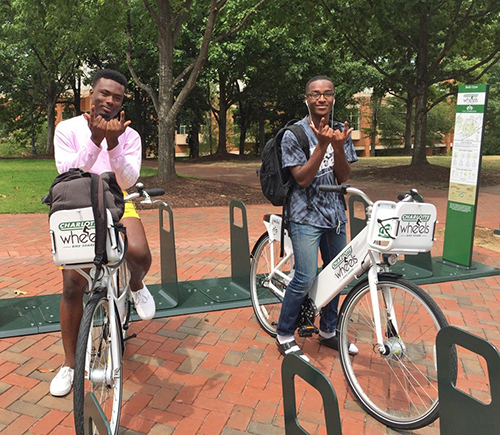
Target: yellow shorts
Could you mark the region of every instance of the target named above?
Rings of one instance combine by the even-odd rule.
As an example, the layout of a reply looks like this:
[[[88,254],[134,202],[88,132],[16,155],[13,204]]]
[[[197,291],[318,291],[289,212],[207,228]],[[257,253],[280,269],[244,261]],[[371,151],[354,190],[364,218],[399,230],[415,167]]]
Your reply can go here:
[[[140,219],[140,217],[133,202],[129,201],[125,203],[124,213],[121,219],[126,218],[135,218]],[[126,192],[124,192],[124,196],[126,196]]]

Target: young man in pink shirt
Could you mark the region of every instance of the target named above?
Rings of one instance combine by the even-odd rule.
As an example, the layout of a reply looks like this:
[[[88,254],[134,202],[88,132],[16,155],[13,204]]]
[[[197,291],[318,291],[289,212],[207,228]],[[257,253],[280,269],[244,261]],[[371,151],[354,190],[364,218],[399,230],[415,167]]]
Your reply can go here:
[[[65,120],[58,124],[55,133],[54,144],[56,165],[60,174],[72,168],[79,168],[84,171],[99,174],[108,171],[113,171],[120,186],[124,191],[134,185],[140,174],[142,150],[140,135],[129,126],[131,122],[125,120],[124,110],[120,112],[128,80],[120,73],[112,70],[101,70],[94,74],[91,93],[91,113]],[[63,396],[69,393],[72,386],[77,336],[83,309],[83,295],[87,282],[79,273],[70,269],[63,269],[63,293],[60,305],[60,319],[65,361],[61,369],[52,381],[50,387],[51,394],[55,396]],[[151,256],[143,226],[133,204],[127,202],[121,223],[126,227],[128,239],[127,263],[131,275],[129,285],[137,313],[144,321],[153,318],[155,313],[155,303],[143,280],[151,265]]]

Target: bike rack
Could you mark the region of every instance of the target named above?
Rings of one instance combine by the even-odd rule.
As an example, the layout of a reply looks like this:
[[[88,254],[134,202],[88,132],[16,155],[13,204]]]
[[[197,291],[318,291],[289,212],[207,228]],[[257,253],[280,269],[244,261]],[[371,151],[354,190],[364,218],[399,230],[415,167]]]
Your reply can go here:
[[[248,235],[248,225],[245,205],[240,201],[233,200],[230,204],[231,277],[178,282],[175,243],[173,211],[167,204],[160,204],[160,240],[161,262],[161,284],[148,286],[157,304],[157,317],[161,317],[251,306],[250,293],[250,253]],[[59,314],[60,293],[41,296],[4,299],[0,299],[0,318],[4,320],[0,326],[0,338],[60,331]],[[428,253],[424,255],[406,256],[404,261],[398,262],[392,270],[417,284],[424,284],[475,278],[500,274],[500,269],[473,262],[473,267],[466,269],[447,264],[438,258],[434,259]],[[361,197],[352,194],[349,199],[350,228],[353,235],[357,234],[366,224],[366,216],[359,218],[355,216],[353,205],[356,201],[364,203]],[[139,316],[134,312],[131,319],[137,320]]]
[[[315,367],[301,358],[293,354],[285,355],[282,365],[282,384],[285,426],[286,435],[294,435],[309,434],[300,425],[297,418],[296,398],[295,389],[295,376],[299,376],[320,393],[322,397],[327,434],[330,435],[341,435],[342,433],[337,397],[334,389],[327,377],[319,370]]]
[[[500,423],[500,354],[496,348],[486,340],[455,327],[449,326],[440,330],[436,339],[439,399],[440,413],[440,435],[466,435],[474,433],[485,434],[499,433]],[[452,379],[450,368],[450,347],[459,345],[484,358],[487,363],[491,396],[491,403],[486,404],[472,397],[463,391],[456,388],[455,379]]]
[[[99,434],[111,434],[111,430],[107,418],[102,409],[93,392],[88,392],[84,399],[84,431],[85,435],[93,435],[92,424],[94,424],[98,430]]]
[[[472,261],[471,268],[460,267],[454,264],[442,260],[442,257],[432,257],[430,252],[414,255],[404,255],[404,261],[398,261],[395,266],[391,267],[392,272],[401,274],[405,278],[417,284],[424,284],[469,279],[500,274],[500,269]],[[357,195],[350,195],[348,205],[350,229],[351,238],[353,238],[366,226],[367,218],[364,212],[366,208],[367,204],[361,196]],[[355,203],[362,203],[363,217],[356,216]]]
[[[178,282],[175,243],[174,221],[172,209],[169,205],[160,203],[159,215],[160,229],[161,284],[148,286],[157,304],[156,318],[178,315],[251,306],[250,293],[250,253],[248,235],[248,225],[246,208],[243,202],[234,200],[230,204],[229,216],[230,220],[231,277]],[[3,320],[0,329],[0,338],[60,331],[59,314],[60,293],[48,295],[23,298],[0,299],[0,316]],[[131,320],[139,320],[138,315],[133,311]]]
[[[250,253],[248,235],[248,224],[245,203],[233,199],[229,205],[231,260],[231,277],[178,282],[176,258],[173,213],[169,206],[160,206],[160,240],[161,272],[162,284],[148,286],[154,298],[157,305],[156,317],[164,317],[184,314],[250,306]],[[163,224],[163,212],[168,212],[168,230]],[[132,319],[139,319],[134,312]]]

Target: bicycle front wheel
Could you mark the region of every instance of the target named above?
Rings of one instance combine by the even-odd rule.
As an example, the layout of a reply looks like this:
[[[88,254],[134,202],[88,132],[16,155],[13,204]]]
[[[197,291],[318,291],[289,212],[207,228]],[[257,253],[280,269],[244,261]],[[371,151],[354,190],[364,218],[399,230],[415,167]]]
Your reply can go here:
[[[266,333],[274,337],[276,336],[276,329],[278,322],[284,293],[293,273],[293,255],[288,259],[280,258],[280,241],[270,241],[268,234],[264,233],[259,240],[256,245],[253,253],[250,274],[250,290],[252,303],[257,320]]]
[[[84,403],[85,395],[89,392],[93,392],[105,414],[110,426],[112,435],[118,433],[121,409],[123,368],[121,360],[115,362],[111,348],[111,342],[117,343],[121,348],[121,341],[118,333],[120,326],[117,318],[115,327],[111,329],[110,318],[110,309],[105,290],[95,292],[86,304],[79,331],[77,343],[74,379],[74,408],[75,430],[78,435],[84,434],[84,409]]]
[[[374,316],[367,279],[360,283],[348,294],[339,314],[339,351],[342,367],[350,387],[366,411],[385,425],[398,429],[416,429],[428,425],[438,417],[438,389],[436,343],[436,336],[440,329],[448,325],[445,316],[429,295],[412,283],[397,277],[380,275],[377,290],[385,352],[379,352],[375,331]],[[359,353],[355,356],[349,355],[348,348],[350,341],[358,347]],[[454,374],[452,378],[456,378],[456,350],[452,357]]]

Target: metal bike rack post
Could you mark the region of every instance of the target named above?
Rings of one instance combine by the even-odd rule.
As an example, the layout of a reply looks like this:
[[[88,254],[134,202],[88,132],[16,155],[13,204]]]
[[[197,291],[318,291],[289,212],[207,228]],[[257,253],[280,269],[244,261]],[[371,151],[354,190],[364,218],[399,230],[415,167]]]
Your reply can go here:
[[[168,204],[161,202],[159,209],[160,241],[161,281],[161,286],[164,293],[164,298],[169,301],[169,306],[162,308],[168,308],[176,306],[179,300],[178,289],[178,282],[176,256],[174,228],[173,213],[172,208]],[[168,228],[165,226],[164,213],[168,213]]]
[[[439,330],[436,341],[440,419],[440,435],[468,435],[473,433],[484,434],[500,434],[500,354],[496,348],[487,341],[458,328],[449,326]],[[450,348],[456,345],[461,346],[478,355],[483,356],[487,363],[491,396],[491,403],[487,404],[481,402],[462,391],[457,389],[450,368]]]
[[[349,212],[350,234],[351,240],[355,238],[358,233],[361,232],[366,225],[367,219],[365,211],[368,204],[366,202],[360,195],[354,195],[349,195],[349,199],[348,208]],[[354,209],[355,207],[355,203],[361,203],[363,206],[363,218],[357,217],[356,218]]]
[[[282,365],[282,385],[285,423],[285,430],[287,435],[300,435],[308,433],[298,423],[296,407],[295,380],[295,376],[297,375],[307,382],[321,394],[323,401],[323,405],[327,434],[330,435],[341,435],[342,433],[337,397],[332,385],[326,376],[314,366],[295,355],[291,354],[284,357]]]
[[[250,290],[250,254],[248,234],[248,226],[246,208],[242,201],[232,200],[230,204],[230,234],[231,256],[231,281],[249,292]],[[241,210],[241,225],[237,225],[235,218],[235,209]]]
[[[93,435],[92,424],[95,425],[99,433],[103,435],[106,434],[111,434],[111,430],[107,418],[102,409],[93,392],[88,392],[85,397],[84,402],[84,431],[85,435]]]

